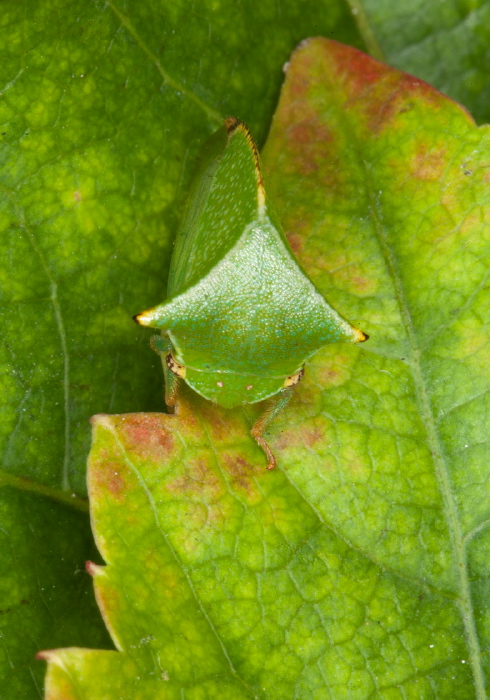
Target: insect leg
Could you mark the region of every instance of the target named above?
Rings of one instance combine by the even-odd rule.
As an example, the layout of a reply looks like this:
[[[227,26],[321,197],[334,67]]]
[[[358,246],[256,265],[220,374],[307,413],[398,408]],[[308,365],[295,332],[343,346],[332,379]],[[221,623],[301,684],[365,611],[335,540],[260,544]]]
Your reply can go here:
[[[292,395],[293,387],[284,389],[274,397],[270,401],[264,412],[258,419],[251,430],[251,435],[256,441],[265,453],[268,460],[267,470],[275,469],[276,464],[276,459],[269,445],[262,436],[262,434],[276,416],[288,403]]]
[[[170,413],[174,412],[177,398],[179,379],[168,367],[167,358],[168,353],[172,351],[172,345],[168,337],[161,335],[156,335],[151,337],[150,343],[153,350],[159,354],[162,363],[165,385],[165,402]]]

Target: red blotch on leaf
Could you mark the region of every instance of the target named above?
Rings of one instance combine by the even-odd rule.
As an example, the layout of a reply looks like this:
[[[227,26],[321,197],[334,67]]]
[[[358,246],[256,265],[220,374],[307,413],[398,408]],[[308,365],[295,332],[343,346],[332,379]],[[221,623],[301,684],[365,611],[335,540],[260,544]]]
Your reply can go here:
[[[167,458],[174,448],[174,438],[165,423],[173,418],[163,414],[153,414],[142,413],[138,414],[129,414],[119,417],[120,421],[117,427],[126,446],[130,451],[135,451],[140,456],[156,462]]]
[[[333,40],[324,40],[324,47],[335,63],[336,67],[336,71],[343,79],[348,80],[350,90],[353,94],[363,92],[368,85],[372,85],[378,83],[388,69],[387,66],[373,59],[363,52]]]
[[[304,176],[316,171],[321,170],[324,177],[328,176],[329,180],[325,185],[333,187],[332,176],[335,171],[333,168],[326,170],[324,166],[326,161],[332,157],[331,143],[333,139],[332,134],[326,125],[319,120],[318,115],[314,114],[314,118],[303,119],[292,125],[287,132],[287,150],[297,172]]]
[[[366,124],[371,131],[376,133],[392,123],[394,117],[417,107],[417,103],[421,98],[433,108],[438,110],[452,101],[425,82],[411,75],[389,67],[355,48],[330,40],[318,38],[302,44],[293,56],[291,73],[298,73],[309,86],[304,86],[304,92],[311,94],[312,87],[322,83],[332,84],[332,91],[336,91],[348,119],[348,112],[353,110],[358,119],[363,112],[367,119]],[[471,116],[458,104],[458,110],[465,113],[472,122]],[[296,86],[291,85],[290,89],[293,96]]]

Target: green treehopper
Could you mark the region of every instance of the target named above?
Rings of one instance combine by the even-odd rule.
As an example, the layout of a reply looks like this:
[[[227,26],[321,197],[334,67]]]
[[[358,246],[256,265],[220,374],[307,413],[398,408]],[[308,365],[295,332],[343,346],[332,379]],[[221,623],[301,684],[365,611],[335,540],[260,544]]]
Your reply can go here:
[[[269,469],[275,468],[275,457],[261,434],[290,398],[293,386],[302,378],[305,361],[326,344],[337,342],[364,342],[368,336],[344,320],[327,302],[299,266],[289,246],[274,208],[266,194],[257,148],[246,126],[238,119],[230,117],[205,146],[176,241],[168,280],[168,300],[133,317],[140,325],[161,329],[161,335],[152,339],[153,347],[161,356],[165,379],[165,401],[171,410],[175,405],[180,378],[206,399],[230,408],[274,397],[251,430],[251,434],[266,453]]]

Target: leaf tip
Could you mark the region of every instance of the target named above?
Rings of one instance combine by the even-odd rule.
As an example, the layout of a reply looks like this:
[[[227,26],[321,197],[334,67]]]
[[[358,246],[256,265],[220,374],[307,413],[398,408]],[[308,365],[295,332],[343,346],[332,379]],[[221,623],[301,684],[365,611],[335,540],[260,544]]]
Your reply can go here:
[[[38,660],[50,662],[53,658],[54,654],[53,650],[42,650],[44,651],[40,651],[35,654],[35,659]]]
[[[67,651],[62,649],[50,649],[46,650],[41,650],[35,654],[35,659],[41,661],[45,661],[51,664],[55,664],[62,668],[64,664],[62,661],[60,652]]]
[[[104,572],[105,567],[96,564],[91,561],[87,561],[85,564],[86,571],[94,578]]]
[[[96,426],[103,424],[107,422],[108,414],[102,413],[98,414],[96,414],[90,417],[89,420],[90,424],[95,427]]]

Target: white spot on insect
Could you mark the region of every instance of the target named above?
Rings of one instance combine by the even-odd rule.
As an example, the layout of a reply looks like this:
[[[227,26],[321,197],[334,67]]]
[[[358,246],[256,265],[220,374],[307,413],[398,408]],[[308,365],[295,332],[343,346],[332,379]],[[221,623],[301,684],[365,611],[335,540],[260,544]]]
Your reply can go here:
[[[246,390],[251,390],[253,387],[253,385],[248,385],[246,388]]]
[[[223,387],[223,383],[222,381],[218,381],[217,384],[217,386],[221,388]]]

